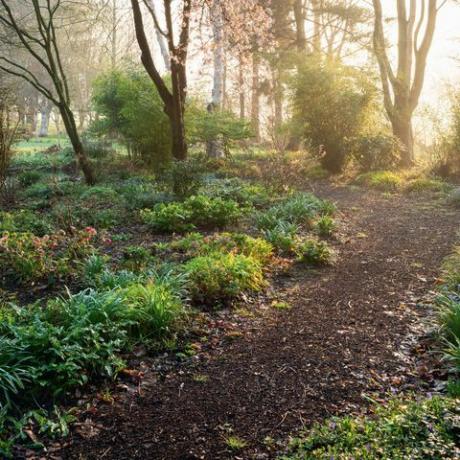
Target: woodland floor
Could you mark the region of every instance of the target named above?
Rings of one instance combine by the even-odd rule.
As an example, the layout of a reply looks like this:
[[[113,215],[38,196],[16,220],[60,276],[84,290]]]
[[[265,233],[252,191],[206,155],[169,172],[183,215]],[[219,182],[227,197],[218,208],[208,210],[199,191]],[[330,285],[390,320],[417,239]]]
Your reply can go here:
[[[415,305],[434,285],[442,259],[451,251],[459,225],[459,213],[426,196],[388,196],[362,189],[317,185],[313,191],[322,197],[331,199],[338,204],[342,226],[337,244],[339,258],[334,266],[315,271],[297,268],[275,277],[273,290],[279,298],[292,305],[291,309],[281,311],[266,307],[263,315],[245,318],[237,329],[243,333],[228,334],[219,343],[205,347],[193,358],[180,365],[157,367],[146,374],[141,393],[127,391],[112,404],[99,404],[96,410],[88,411],[61,449],[56,445],[48,451],[49,458],[80,459],[263,459],[276,458],[280,448],[276,441],[283,441],[302,427],[335,414],[356,412],[367,405],[362,393],[383,392],[402,386],[410,388],[418,378],[416,369],[410,369],[400,350],[413,326],[419,324],[425,309]],[[230,435],[245,439],[247,448],[232,453],[224,440]]]

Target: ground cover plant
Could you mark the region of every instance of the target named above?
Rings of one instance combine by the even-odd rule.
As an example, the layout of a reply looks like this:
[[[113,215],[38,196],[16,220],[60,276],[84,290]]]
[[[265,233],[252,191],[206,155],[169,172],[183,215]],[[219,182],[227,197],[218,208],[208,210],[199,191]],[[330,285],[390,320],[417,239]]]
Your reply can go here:
[[[32,446],[25,432],[33,426],[38,436],[58,436],[67,434],[72,417],[60,408],[61,402],[90,383],[116,378],[126,365],[125,359],[135,347],[142,346],[154,354],[165,346],[171,347],[175,337],[187,329],[187,319],[195,309],[210,311],[230,306],[243,295],[256,295],[268,287],[270,268],[282,247],[269,231],[287,232],[283,225],[290,226],[295,244],[284,256],[312,267],[327,263],[331,254],[326,242],[317,238],[331,238],[335,230],[334,205],[307,193],[295,192],[275,193],[266,186],[236,177],[220,177],[214,165],[200,157],[194,159],[190,170],[175,164],[156,177],[141,170],[129,172],[121,177],[108,174],[95,187],[87,187],[74,178],[75,171],[67,168],[67,156],[58,154],[54,161],[44,161],[35,152],[27,161],[20,157],[13,164],[18,178],[17,207],[0,213],[0,250],[2,295],[0,340],[4,351],[0,365],[0,389],[4,398],[0,420],[2,424],[1,447],[3,455],[11,455],[11,449],[20,442]],[[28,289],[28,296],[15,295],[20,286]],[[112,161],[123,161],[122,157],[114,156]]]

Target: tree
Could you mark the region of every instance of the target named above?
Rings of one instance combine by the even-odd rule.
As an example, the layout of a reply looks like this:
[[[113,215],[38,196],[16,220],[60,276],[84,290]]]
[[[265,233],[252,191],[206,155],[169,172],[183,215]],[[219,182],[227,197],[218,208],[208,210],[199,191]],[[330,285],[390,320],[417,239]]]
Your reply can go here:
[[[414,159],[414,141],[412,123],[413,114],[418,105],[419,100],[423,87],[428,54],[433,40],[439,8],[437,0],[410,0],[409,11],[407,9],[406,0],[397,0],[398,46],[398,61],[396,73],[392,68],[386,48],[385,35],[383,25],[383,16],[381,0],[373,0],[375,15],[373,41],[374,51],[378,62],[382,83],[385,110],[392,125],[393,133],[401,142],[404,147],[401,158],[403,166],[412,166]],[[424,32],[421,40],[418,39],[424,27]]]
[[[156,11],[149,7],[149,1],[145,3],[154,21],[155,26],[166,39],[170,57],[171,79],[171,90],[167,85],[165,81],[160,74],[153,58],[145,30],[143,15],[139,0],[131,0],[137,40],[141,51],[141,60],[148,74],[156,86],[164,105],[164,110],[169,119],[172,139],[172,156],[178,160],[185,160],[187,156],[187,146],[185,134],[185,107],[187,88],[186,64],[188,51],[192,3],[192,0],[181,0],[182,8],[182,15],[178,40],[176,41],[171,0],[163,0],[164,15],[166,30],[161,25]]]
[[[11,157],[11,146],[14,139],[19,120],[13,120],[11,111],[11,107],[14,99],[12,95],[11,85],[6,83],[0,74],[0,190],[2,190],[5,184],[6,176]]]
[[[223,34],[224,30],[223,12],[221,4],[221,0],[212,0],[210,8],[210,15],[213,40],[213,80],[212,99],[208,107],[208,112],[211,113],[222,110],[224,82],[224,69],[225,65],[224,58],[224,38]],[[223,156],[224,152],[218,139],[210,139],[207,143],[207,154],[209,157],[216,158]]]
[[[45,85],[36,77],[34,73],[13,56],[0,56],[0,69],[10,74],[26,80],[40,93],[52,102],[59,110],[76,157],[84,175],[87,184],[91,185],[95,183],[95,178],[90,164],[85,153],[78,131],[71,105],[71,101],[68,81],[61,57],[57,36],[57,29],[56,22],[58,13],[62,6],[62,0],[50,1],[30,0],[30,5],[18,5],[13,8],[8,0],[0,0],[0,24],[4,26],[8,34],[16,38],[18,43],[46,72],[52,83],[51,88]],[[31,17],[32,21],[25,21],[24,17]],[[26,15],[23,14],[23,6],[27,8]]]

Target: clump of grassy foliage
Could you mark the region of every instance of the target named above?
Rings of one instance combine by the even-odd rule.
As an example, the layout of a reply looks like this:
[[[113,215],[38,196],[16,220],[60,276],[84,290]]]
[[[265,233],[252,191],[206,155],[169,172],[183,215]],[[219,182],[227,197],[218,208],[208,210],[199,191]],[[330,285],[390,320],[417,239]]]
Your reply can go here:
[[[429,178],[425,177],[422,177],[411,180],[407,185],[405,189],[409,192],[433,192],[446,193],[451,189],[451,185],[441,180],[437,179]]]
[[[389,171],[376,171],[363,174],[357,177],[357,181],[359,184],[363,184],[376,189],[387,192],[394,192],[399,190],[403,186],[404,181],[401,175],[395,172]]]
[[[0,310],[0,344],[2,352],[0,356],[0,426],[4,427],[0,434],[0,450],[5,456],[11,443],[18,435],[22,425],[14,417],[20,415],[24,407],[43,400],[45,394],[47,401],[55,401],[73,389],[84,386],[93,379],[103,377],[113,378],[125,365],[120,355],[138,343],[154,348],[162,340],[172,335],[176,325],[184,310],[180,296],[171,288],[171,284],[165,279],[153,279],[145,283],[131,283],[126,286],[100,291],[89,289],[63,299],[50,300],[44,309],[38,303],[22,308],[11,305]]]
[[[460,249],[458,246],[452,255],[445,260],[443,267],[444,271],[443,276],[443,283],[441,286],[441,295],[437,298],[437,303],[439,311],[438,316],[438,321],[442,338],[445,344],[445,357],[452,366],[452,370],[457,376],[460,375]]]
[[[335,228],[335,222],[331,216],[335,211],[335,206],[330,202],[321,200],[309,193],[295,193],[270,208],[266,211],[262,211],[256,214],[255,223],[258,229],[262,231],[263,237],[282,253],[299,255],[300,259],[305,262],[312,263],[316,265],[324,263],[332,254],[325,242],[317,243],[310,239],[305,240],[301,234],[313,229],[321,236],[331,236]]]
[[[322,241],[318,241],[313,239],[308,239],[304,241],[297,245],[296,250],[298,256],[298,260],[309,265],[317,266],[326,265],[330,264],[333,260],[334,256],[334,252],[330,249],[326,242]]]
[[[339,459],[344,460],[361,459],[366,460],[383,459],[434,459],[455,458],[459,455],[458,434],[460,418],[459,400],[439,397],[419,401],[394,399],[385,406],[377,406],[374,417],[354,417],[334,418],[325,423],[315,425],[304,437],[294,440],[290,447],[290,453],[282,458],[286,460],[315,459]]]
[[[157,205],[151,210],[148,209],[141,211],[141,218],[151,229],[157,232],[164,233],[183,232],[190,231],[196,228],[223,228],[231,223],[235,223],[240,219],[243,214],[243,210],[235,201],[218,198],[209,198],[202,195],[189,197],[183,203],[178,202],[167,204],[162,203]]]

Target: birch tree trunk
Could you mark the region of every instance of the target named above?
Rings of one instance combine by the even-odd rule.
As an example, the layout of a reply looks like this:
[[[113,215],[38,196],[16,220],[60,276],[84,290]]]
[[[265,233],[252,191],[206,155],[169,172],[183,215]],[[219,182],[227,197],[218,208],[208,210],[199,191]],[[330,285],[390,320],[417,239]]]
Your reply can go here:
[[[49,101],[45,99],[42,103],[40,109],[40,114],[41,118],[40,120],[39,137],[48,137],[49,123],[52,110],[52,107]]]
[[[260,133],[260,57],[256,49],[253,53],[252,86],[251,114],[251,124],[254,136],[257,143],[259,143],[261,138]]]
[[[213,0],[210,11],[213,36],[213,80],[212,99],[210,104],[208,104],[208,112],[218,111],[222,109],[223,93],[225,67],[224,56],[223,31],[224,26],[223,21],[221,0]],[[207,155],[212,158],[218,158],[224,156],[222,143],[220,139],[210,139],[207,143]]]

